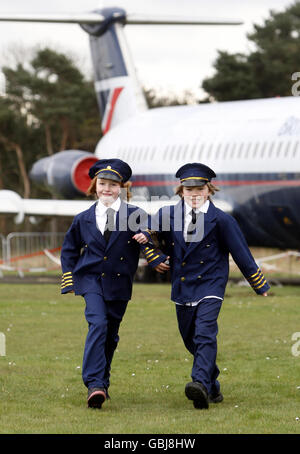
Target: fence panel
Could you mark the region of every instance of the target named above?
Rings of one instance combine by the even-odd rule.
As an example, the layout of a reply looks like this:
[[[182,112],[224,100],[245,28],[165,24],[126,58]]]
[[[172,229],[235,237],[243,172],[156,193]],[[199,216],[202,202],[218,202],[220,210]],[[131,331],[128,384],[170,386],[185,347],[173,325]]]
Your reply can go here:
[[[0,235],[0,265],[4,265],[6,262],[6,239],[1,233]]]
[[[21,269],[24,271],[44,271],[58,268],[60,251],[65,233],[57,232],[59,233],[45,232],[33,233],[25,232],[19,233],[15,232],[8,235],[6,241],[6,264],[15,269]]]

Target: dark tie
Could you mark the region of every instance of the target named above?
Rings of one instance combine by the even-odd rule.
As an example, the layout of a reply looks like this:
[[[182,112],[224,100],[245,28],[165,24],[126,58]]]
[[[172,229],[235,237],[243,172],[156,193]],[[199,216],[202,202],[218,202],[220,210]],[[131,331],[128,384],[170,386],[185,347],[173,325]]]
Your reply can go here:
[[[108,208],[106,212],[107,214],[107,218],[104,231],[104,237],[106,241],[107,242],[108,242],[111,234],[114,229],[114,216],[115,210],[111,208]]]
[[[187,233],[187,237],[186,242],[191,242],[195,233],[196,228],[196,224],[198,216],[193,208],[191,212],[192,218],[192,219],[188,226]]]

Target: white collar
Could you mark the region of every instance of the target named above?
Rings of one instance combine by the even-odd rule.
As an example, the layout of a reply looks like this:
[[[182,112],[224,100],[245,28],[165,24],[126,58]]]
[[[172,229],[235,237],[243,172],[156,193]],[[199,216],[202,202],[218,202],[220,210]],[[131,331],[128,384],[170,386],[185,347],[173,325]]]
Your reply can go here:
[[[196,213],[203,212],[203,213],[207,213],[209,207],[210,201],[207,199],[205,203],[200,206],[199,208],[195,209],[194,209]],[[191,214],[192,208],[186,201],[184,201],[186,213],[189,214]]]
[[[111,208],[115,210],[116,212],[119,211],[121,203],[120,197],[118,197],[113,203],[112,205],[108,207],[103,204],[100,200],[98,200],[96,208],[97,212],[99,215],[103,215],[106,213],[107,209],[107,208]]]

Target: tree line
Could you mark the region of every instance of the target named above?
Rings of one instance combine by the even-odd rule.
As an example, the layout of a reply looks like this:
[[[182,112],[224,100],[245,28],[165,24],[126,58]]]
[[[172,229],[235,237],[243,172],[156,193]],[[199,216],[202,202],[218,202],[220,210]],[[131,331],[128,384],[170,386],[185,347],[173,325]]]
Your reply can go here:
[[[204,80],[202,84],[203,89],[209,94],[209,100],[226,101],[286,96],[290,96],[293,82],[291,80],[292,74],[300,70],[300,2],[296,1],[282,12],[270,11],[270,15],[262,25],[254,24],[252,32],[246,36],[251,43],[255,50],[247,54],[239,53],[234,54],[224,51],[218,51],[218,56],[214,64],[215,72],[214,76]]]

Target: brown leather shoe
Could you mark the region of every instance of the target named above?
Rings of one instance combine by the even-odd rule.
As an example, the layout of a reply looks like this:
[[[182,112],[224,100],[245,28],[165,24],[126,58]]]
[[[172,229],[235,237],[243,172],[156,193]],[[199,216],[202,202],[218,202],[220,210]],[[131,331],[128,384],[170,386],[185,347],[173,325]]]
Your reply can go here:
[[[105,388],[89,388],[88,391],[88,399],[87,403],[89,408],[96,408],[101,409],[102,405],[106,399],[107,396]]]
[[[207,391],[205,387],[202,383],[198,382],[194,381],[196,382],[191,382],[186,385],[185,389],[185,393],[188,399],[192,400],[195,408],[200,409],[208,409],[209,407],[208,395]]]

